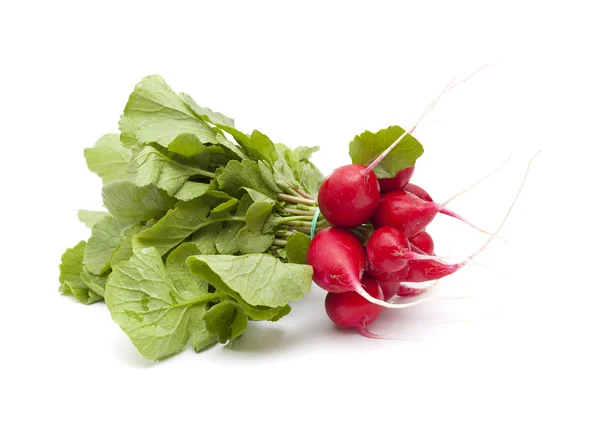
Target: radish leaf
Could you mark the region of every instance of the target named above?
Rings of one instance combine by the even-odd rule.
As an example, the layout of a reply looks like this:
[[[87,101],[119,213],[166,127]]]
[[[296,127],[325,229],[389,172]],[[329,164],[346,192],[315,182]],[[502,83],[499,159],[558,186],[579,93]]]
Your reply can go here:
[[[406,131],[398,126],[391,126],[374,133],[367,131],[356,137],[350,144],[350,148],[349,152],[353,164],[361,164],[367,166],[374,160],[397,139]],[[373,170],[378,178],[390,178],[395,176],[399,171],[414,165],[416,161],[423,153],[423,147],[412,135],[407,134],[398,144]]]

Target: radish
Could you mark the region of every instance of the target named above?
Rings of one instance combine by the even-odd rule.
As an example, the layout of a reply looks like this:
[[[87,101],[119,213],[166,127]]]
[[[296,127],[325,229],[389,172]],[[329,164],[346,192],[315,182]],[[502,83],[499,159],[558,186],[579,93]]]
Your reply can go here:
[[[389,226],[385,226],[378,229],[372,234],[367,243],[366,251],[370,266],[376,270],[386,272],[395,272],[400,270],[407,265],[408,261],[413,259],[428,260],[435,258],[430,256],[424,255],[411,250],[409,241],[403,231],[395,227]]]
[[[361,242],[351,231],[337,227],[326,227],[315,235],[308,248],[305,262],[313,267],[313,281],[319,286],[327,291],[334,293],[340,293],[354,290],[362,277],[366,267],[366,256]]]
[[[424,299],[406,304],[394,304],[388,303],[381,299],[373,297],[367,293],[361,283],[361,279],[364,273],[366,265],[366,255],[358,238],[349,231],[341,228],[332,226],[319,231],[312,240],[307,251],[306,262],[313,267],[313,281],[322,288],[333,293],[340,293],[354,291],[370,302],[388,308],[407,308],[435,298]]]
[[[404,190],[415,195],[423,200],[430,202],[433,202],[433,200],[429,193],[422,188],[412,183],[409,183],[404,186]]]
[[[445,208],[445,206],[434,202],[428,202],[405,190],[400,190],[384,194],[373,216],[372,221],[376,229],[385,226],[393,226],[403,230],[407,237],[411,238],[424,229],[434,218],[439,213],[450,216],[464,222],[479,231],[489,234],[488,232],[473,225],[459,215]]]
[[[373,172],[364,172],[365,166],[356,164],[343,166],[336,169],[326,178],[319,189],[318,200],[320,210],[327,221],[336,226],[352,228],[368,222],[377,208],[380,198],[380,190],[377,178]]]
[[[434,245],[432,237],[427,232],[423,230],[411,238],[409,241],[412,249],[418,252],[421,252],[428,255],[434,255]]]
[[[386,301],[397,295],[398,290],[400,283],[395,281],[391,282],[383,282],[377,281],[383,293],[383,299]]]
[[[379,183],[381,192],[388,192],[403,189],[409,182],[413,175],[415,167],[411,166],[402,170],[398,172],[396,176],[392,178],[380,178]]]
[[[371,337],[366,334],[366,326],[373,322],[381,313],[382,307],[368,301],[360,295],[353,291],[342,293],[328,293],[325,300],[325,306],[326,312],[329,317],[336,325],[347,328],[355,328],[362,334]],[[377,282],[365,276],[362,281],[366,292],[371,296],[379,299],[383,299],[383,294],[381,289]]]
[[[370,270],[369,273],[379,282],[390,282],[394,281],[407,282],[421,282],[437,280],[452,274],[456,272],[470,262],[484,250],[499,233],[506,222],[523,188],[533,160],[538,153],[529,161],[527,169],[522,182],[506,214],[497,229],[479,249],[459,263],[449,264],[434,260],[411,260],[399,271],[391,273],[382,273],[375,270]]]

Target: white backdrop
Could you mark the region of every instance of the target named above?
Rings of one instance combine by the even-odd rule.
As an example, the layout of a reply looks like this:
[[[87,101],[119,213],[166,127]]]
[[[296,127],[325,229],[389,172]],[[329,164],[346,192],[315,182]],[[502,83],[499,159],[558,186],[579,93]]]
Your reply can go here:
[[[596,204],[599,107],[598,26],[590,2],[571,2],[562,9],[543,2],[293,2],[69,2],[4,2],[0,8],[0,117],[3,151],[0,183],[2,198],[2,344],[0,388],[2,399],[1,428],[162,428],[218,426],[252,428],[430,428],[523,428],[554,424],[564,428],[598,428],[598,418],[591,413],[599,381],[595,306],[598,300]],[[474,295],[465,301],[440,301],[403,311],[388,311],[371,328],[380,332],[464,319],[472,322],[435,325],[399,333],[396,340],[375,341],[333,328],[323,309],[324,292],[317,287],[282,322],[253,324],[234,349],[218,346],[198,355],[190,350],[157,364],[143,359],[111,318],[103,303],[85,307],[57,293],[58,262],[63,251],[89,234],[76,217],[77,208],[101,209],[100,180],[86,169],[82,151],[104,133],[117,131],[117,120],[134,85],[145,75],[160,73],[175,90],[188,92],[202,105],[232,116],[242,130],[258,129],[289,146],[321,145],[313,160],[325,174],[348,161],[347,146],[355,134],[393,125],[408,127],[452,77],[473,71],[485,64],[491,65],[471,80],[448,94],[414,134],[426,147],[413,179],[441,202],[513,156],[503,171],[454,203],[451,208],[489,230],[499,223],[521,180],[528,159],[541,148],[522,195],[502,234],[509,244],[498,240],[472,265],[445,280],[433,294],[447,296]],[[466,257],[486,239],[455,221],[439,218],[430,227],[440,253]]]

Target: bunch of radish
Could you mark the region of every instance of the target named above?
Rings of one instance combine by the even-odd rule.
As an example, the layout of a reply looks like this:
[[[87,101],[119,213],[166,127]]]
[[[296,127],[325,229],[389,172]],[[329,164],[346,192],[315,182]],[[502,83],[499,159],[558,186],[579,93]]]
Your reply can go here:
[[[427,287],[408,286],[403,283],[420,283],[437,280],[455,273],[483,251],[498,234],[508,217],[524,184],[524,180],[504,218],[482,247],[459,263],[449,264],[435,256],[433,239],[425,230],[439,212],[463,220],[457,215],[444,209],[442,205],[435,203],[427,192],[418,186],[409,182],[415,166],[402,170],[392,179],[378,179],[370,168],[360,165],[347,165],[336,169],[325,179],[319,191],[318,202],[322,214],[332,225],[318,232],[310,243],[307,254],[307,263],[314,267],[313,281],[328,292],[325,302],[326,311],[331,320],[339,326],[356,329],[366,337],[380,337],[366,329],[380,314],[383,307],[400,309],[416,305],[428,299],[415,300],[409,303],[390,303],[394,297],[419,296]],[[371,224],[374,229],[368,238],[357,230]]]
[[[439,280],[454,273],[471,261],[496,237],[506,221],[525,183],[524,179],[509,209],[495,232],[489,233],[472,225],[459,215],[446,208],[446,204],[436,203],[424,189],[410,182],[414,172],[414,165],[399,171],[395,177],[378,179],[373,170],[405,136],[413,132],[417,125],[405,132],[368,166],[353,164],[336,168],[322,183],[318,196],[319,209],[326,220],[332,225],[318,232],[309,245],[306,261],[314,268],[313,281],[328,292],[325,302],[326,313],[339,326],[357,329],[364,337],[382,337],[366,329],[380,314],[383,308],[406,308],[434,298],[425,298],[406,303],[393,303],[395,297],[417,296],[428,289],[422,283]],[[433,238],[424,230],[439,213],[458,219],[490,235],[482,247],[459,263],[450,264],[435,256]],[[428,108],[417,122],[435,105],[439,97]],[[451,83],[444,92],[457,84]]]

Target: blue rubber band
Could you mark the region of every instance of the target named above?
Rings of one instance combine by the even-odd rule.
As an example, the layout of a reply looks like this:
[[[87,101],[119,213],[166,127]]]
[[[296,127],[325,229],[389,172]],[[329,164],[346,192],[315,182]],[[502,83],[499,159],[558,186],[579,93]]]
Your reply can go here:
[[[310,236],[311,240],[314,238],[316,229],[316,225],[318,221],[318,218],[320,214],[320,210],[321,209],[317,208],[312,221],[311,232]]]

